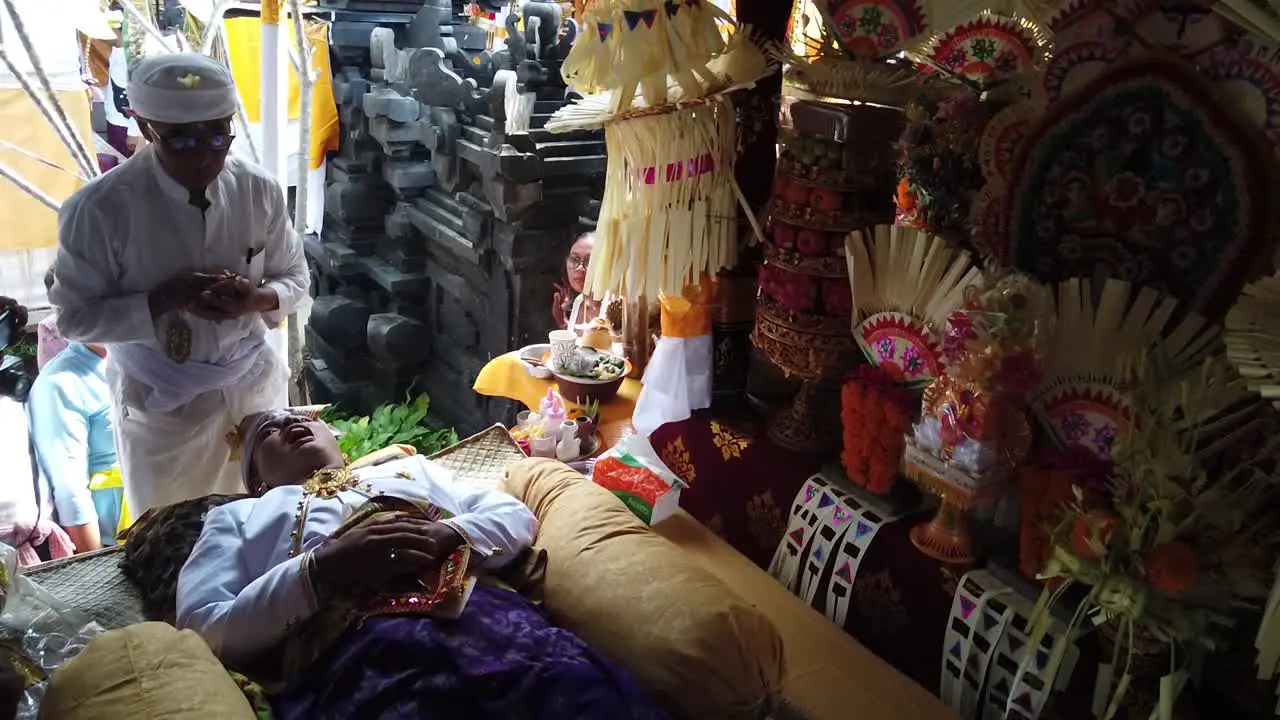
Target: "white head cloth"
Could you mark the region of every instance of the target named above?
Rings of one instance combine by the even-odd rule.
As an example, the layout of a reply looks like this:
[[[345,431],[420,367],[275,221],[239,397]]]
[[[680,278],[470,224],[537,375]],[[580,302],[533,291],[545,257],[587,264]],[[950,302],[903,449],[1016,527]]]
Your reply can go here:
[[[169,53],[146,58],[139,63],[130,74],[128,92],[132,110],[139,118],[169,124],[185,124],[211,121],[229,117],[235,114],[238,105],[237,92],[231,71],[213,59],[196,53]]]

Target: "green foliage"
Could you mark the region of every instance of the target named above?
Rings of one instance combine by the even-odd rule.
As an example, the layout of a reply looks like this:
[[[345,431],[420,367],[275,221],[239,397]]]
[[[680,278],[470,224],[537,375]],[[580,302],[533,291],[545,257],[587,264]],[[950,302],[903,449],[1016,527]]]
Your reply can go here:
[[[37,354],[37,343],[35,333],[27,333],[19,342],[6,349],[6,353],[23,359],[35,358]]]
[[[322,418],[340,432],[339,445],[342,451],[349,459],[354,460],[392,445],[399,444],[412,445],[421,455],[428,456],[458,443],[458,435],[452,428],[435,430],[428,428],[425,423],[430,403],[429,398],[425,393],[414,399],[407,397],[404,403],[381,405],[369,416],[353,416],[345,414],[339,407],[332,406],[322,413]]]

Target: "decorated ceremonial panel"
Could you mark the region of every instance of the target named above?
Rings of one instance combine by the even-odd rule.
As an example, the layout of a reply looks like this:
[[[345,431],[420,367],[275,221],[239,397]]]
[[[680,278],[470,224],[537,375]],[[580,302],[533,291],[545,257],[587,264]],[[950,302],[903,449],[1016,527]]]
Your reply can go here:
[[[1003,718],[1039,718],[1053,691],[1065,688],[1079,655],[1074,643],[1062,629],[1045,635],[1033,647],[1027,631],[1033,610],[1031,603],[984,569],[963,575],[955,593],[944,642],[940,698],[964,717],[997,720]],[[1046,678],[1043,674],[1056,650],[1064,657],[1056,678]]]
[[[874,510],[833,484],[820,473],[807,480],[793,501],[785,534],[768,569],[771,575],[807,603],[821,611],[838,626],[843,627],[847,619],[859,568],[879,530],[897,519]]]

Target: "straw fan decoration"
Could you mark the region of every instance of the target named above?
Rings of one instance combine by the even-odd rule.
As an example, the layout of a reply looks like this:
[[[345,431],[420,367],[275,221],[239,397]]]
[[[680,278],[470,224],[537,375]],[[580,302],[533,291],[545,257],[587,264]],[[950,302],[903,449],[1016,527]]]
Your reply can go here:
[[[1048,37],[1040,27],[1030,20],[985,12],[981,12],[969,21],[939,33],[923,44],[919,50],[909,55],[921,62],[924,69],[940,71],[982,90],[986,90],[1046,64],[1048,60]]]
[[[1058,284],[1055,329],[1044,351],[1044,376],[1029,400],[1032,410],[1060,447],[1082,446],[1103,460],[1110,461],[1113,444],[1130,430],[1134,418],[1125,392],[1132,379],[1125,375],[1125,365],[1151,353],[1160,356],[1163,370],[1179,375],[1199,365],[1213,351],[1219,348],[1220,332],[1196,314],[1176,319],[1178,300],[1151,288],[1133,289],[1128,283],[1110,278],[1098,289],[1088,280],[1071,279]]]
[[[1277,321],[1280,317],[1280,279],[1268,277],[1247,285],[1225,319],[1225,337],[1227,357],[1242,377],[1249,388],[1274,405],[1280,406],[1280,333],[1277,329]]]
[[[737,130],[735,114],[724,93],[751,84],[770,70],[765,54],[744,28],[738,27],[726,43],[718,26],[733,20],[706,0],[599,0],[586,13],[587,30],[566,59],[562,72],[577,90],[596,93],[558,111],[545,126],[554,133],[604,127],[608,149],[606,184],[596,231],[596,244],[588,270],[586,292],[600,298],[608,291],[631,299],[680,296],[686,287],[737,262],[737,205],[744,201],[733,177]]]
[[[870,230],[856,231],[846,236],[845,247],[853,304],[852,334],[870,364],[858,367],[845,381],[841,390],[842,433],[842,465],[851,480],[874,494],[888,494],[897,482],[899,462],[920,396],[910,391],[927,385],[940,375],[943,363],[941,331],[949,314],[962,302],[967,289],[981,285],[980,271],[971,265],[968,253],[950,248],[942,239],[900,226],[881,226]]]
[[[969,253],[950,248],[944,240],[906,227],[882,225],[868,231],[855,231],[847,237],[845,245],[854,309],[852,333],[870,363],[888,372],[896,382],[917,386],[927,385],[939,376],[942,370],[941,333],[951,312],[962,303],[967,289],[981,285],[982,279],[979,269],[971,264]]]

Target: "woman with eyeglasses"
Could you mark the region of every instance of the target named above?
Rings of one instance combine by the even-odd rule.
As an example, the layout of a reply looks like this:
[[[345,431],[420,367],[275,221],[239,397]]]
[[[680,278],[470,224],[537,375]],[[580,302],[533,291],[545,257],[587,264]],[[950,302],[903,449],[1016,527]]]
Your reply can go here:
[[[612,317],[621,311],[611,309],[616,305],[620,305],[620,300],[608,293],[603,299],[595,299],[585,292],[587,269],[595,239],[594,233],[589,232],[577,237],[565,259],[566,284],[558,285],[554,294],[552,312],[557,325],[561,329],[572,329],[580,333],[590,327],[592,321],[602,316],[609,320],[615,331],[620,331],[620,318]]]
[[[300,239],[291,228],[282,187],[260,167],[228,155],[234,136],[231,121],[239,101],[231,72],[214,60],[191,52],[151,56],[136,66],[130,78],[129,101],[139,129],[149,142],[121,166],[84,187],[63,205],[59,219],[59,248],[50,300],[58,311],[58,328],[68,340],[108,346],[107,375],[113,393],[113,418],[127,503],[135,513],[208,494],[238,492],[239,469],[230,463],[225,434],[243,415],[286,404],[287,370],[266,339],[267,331],[308,297],[309,276]]]

